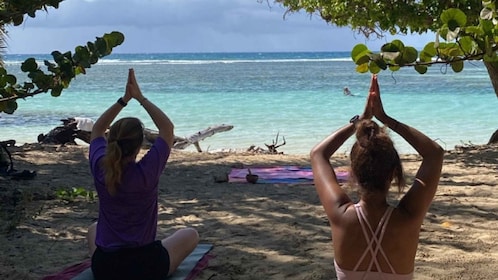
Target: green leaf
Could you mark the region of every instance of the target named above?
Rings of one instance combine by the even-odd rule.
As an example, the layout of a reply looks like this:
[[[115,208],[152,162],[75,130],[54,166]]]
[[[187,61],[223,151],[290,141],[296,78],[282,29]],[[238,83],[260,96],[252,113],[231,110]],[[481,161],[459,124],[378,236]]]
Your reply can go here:
[[[92,42],[87,42],[87,47],[90,53],[90,54],[94,52],[96,52],[96,48],[94,43]]]
[[[447,25],[450,30],[453,31],[457,28],[459,27],[463,27],[466,25],[467,21],[467,17],[464,12],[459,9],[455,8],[451,8],[442,12],[441,17],[442,22]]]
[[[386,70],[387,69],[387,65],[383,58],[380,56],[373,61],[373,63],[374,61],[376,65],[383,70]]]
[[[108,48],[107,42],[102,38],[97,38],[95,45],[97,50],[100,55],[104,55],[108,54],[109,49]]]
[[[72,59],[76,62],[78,63],[82,61],[87,60],[90,56],[90,54],[87,48],[82,46],[79,46],[75,48],[75,53]]]
[[[480,26],[482,30],[485,35],[492,36],[493,34],[494,25],[492,21],[485,20],[481,20],[480,22]]]
[[[113,48],[119,45],[121,45],[124,41],[124,36],[122,33],[115,31],[112,32],[108,34],[104,34],[103,38],[107,43],[107,45],[111,48]]]
[[[359,65],[356,67],[356,71],[360,73],[365,73],[369,71],[369,67],[368,63],[364,63],[364,64]]]
[[[51,91],[51,95],[54,97],[56,97],[60,96],[64,87],[60,85],[57,85],[59,86],[55,86]]]
[[[392,44],[396,46],[397,46],[400,51],[404,49],[405,47],[404,43],[400,40],[394,40],[390,43]]]
[[[61,61],[63,56],[62,53],[61,53],[58,51],[53,51],[51,54],[54,59],[55,62],[57,62]]]
[[[33,83],[27,82],[25,82],[23,88],[27,90],[31,90],[35,88],[33,87],[35,87]]]
[[[75,75],[84,74],[86,74],[86,71],[84,67],[80,66],[79,66],[75,68]]]
[[[471,36],[464,36],[462,37],[461,37],[459,41],[458,41],[461,48],[464,53],[471,54],[475,54],[477,50],[478,47],[476,43]]]
[[[364,52],[359,54],[354,60],[357,65],[362,65],[360,64],[368,63],[370,60],[370,55],[369,57],[370,52],[368,50]]]
[[[458,73],[462,71],[464,67],[464,65],[463,61],[456,61],[451,63],[451,67],[455,73]]]
[[[46,60],[45,61],[45,65],[47,66],[47,70],[55,74],[59,74],[60,73],[60,69],[58,65],[50,62]]]
[[[469,34],[473,34],[477,36],[481,36],[484,35],[484,32],[482,28],[477,26],[468,26],[466,27],[465,27],[464,31]]]
[[[386,43],[388,44],[384,44],[381,48],[381,52],[389,53],[393,53],[400,52],[401,50],[398,46],[398,45],[391,43]]]
[[[403,52],[403,54],[402,56],[405,63],[406,64],[412,63],[416,61],[418,56],[418,52],[415,48],[411,47],[406,47]]]
[[[432,57],[434,56],[429,56],[424,52],[421,53],[419,58],[420,62],[424,62],[427,63],[432,61]]]
[[[369,71],[374,74],[380,73],[381,69],[377,64],[375,61],[372,61],[369,65]]]
[[[24,72],[30,72],[34,71],[38,69],[38,66],[36,61],[35,58],[27,58],[21,65],[21,70]]]
[[[10,100],[6,102],[5,107],[3,111],[8,114],[12,114],[17,110],[18,106],[17,102],[14,100]]]
[[[425,74],[427,72],[428,68],[427,66],[423,65],[415,65],[415,67],[414,67],[416,71],[420,74]]]
[[[10,84],[13,85],[15,85],[17,83],[17,79],[16,76],[9,74],[5,76],[4,77],[5,81]]]
[[[423,54],[427,56],[432,57],[436,56],[437,52],[436,48],[435,47],[435,43],[433,42],[429,42],[429,43],[425,45],[423,50],[422,51]]]
[[[12,17],[12,21],[14,25],[14,26],[18,26],[18,25],[22,24],[22,23],[24,19],[24,17],[22,13],[18,13],[20,14],[15,15]],[[2,9],[3,11],[3,8]]]
[[[448,32],[449,32],[449,29],[447,25],[445,23],[438,31],[438,33],[442,39],[446,40]],[[439,44],[444,44],[442,43],[441,43]]]
[[[461,49],[462,48],[456,47],[451,47],[453,48],[449,48],[447,53],[448,53],[449,56],[453,57],[457,57],[463,55],[463,53]]]
[[[367,46],[363,44],[358,44],[352,49],[351,54],[351,58],[352,58],[355,63],[356,61],[356,57],[361,53],[363,53],[368,50]]]

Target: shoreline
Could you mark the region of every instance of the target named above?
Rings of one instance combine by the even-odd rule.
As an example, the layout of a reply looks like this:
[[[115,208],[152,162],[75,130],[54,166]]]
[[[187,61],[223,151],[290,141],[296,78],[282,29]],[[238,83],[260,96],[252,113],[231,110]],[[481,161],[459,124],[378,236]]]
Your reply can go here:
[[[233,166],[248,165],[309,165],[308,155],[278,155],[235,153],[201,153],[173,150],[160,182],[158,239],[181,227],[192,226],[198,229],[202,243],[214,244],[212,252],[214,257],[196,280],[219,279],[328,279],[335,277],[329,225],[313,185],[215,183],[214,176],[228,172]],[[87,259],[85,235],[86,229],[98,216],[98,201],[81,195],[76,195],[70,199],[61,199],[56,191],[82,188],[91,191],[93,186],[88,164],[86,147],[30,144],[11,148],[15,169],[37,170],[37,176],[32,180],[16,181],[0,177],[2,225],[0,244],[5,250],[0,259],[0,279],[37,279]],[[498,227],[498,217],[495,212],[498,206],[498,144],[462,147],[446,152],[440,184],[436,196],[422,227],[416,260],[415,279],[495,279],[494,265],[498,262],[498,241],[495,237]],[[414,176],[421,159],[415,154],[401,154],[408,182]],[[347,165],[348,161],[346,154],[339,154],[332,157],[333,164],[338,166]],[[394,193],[392,198],[395,202],[398,198]]]

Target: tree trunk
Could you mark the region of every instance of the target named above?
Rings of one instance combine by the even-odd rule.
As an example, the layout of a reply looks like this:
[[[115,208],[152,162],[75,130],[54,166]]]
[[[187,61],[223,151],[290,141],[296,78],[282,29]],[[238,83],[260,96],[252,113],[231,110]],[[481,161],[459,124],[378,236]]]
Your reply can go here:
[[[485,62],[484,60],[484,65],[486,66],[488,73],[489,76],[496,95],[498,98],[498,62]]]

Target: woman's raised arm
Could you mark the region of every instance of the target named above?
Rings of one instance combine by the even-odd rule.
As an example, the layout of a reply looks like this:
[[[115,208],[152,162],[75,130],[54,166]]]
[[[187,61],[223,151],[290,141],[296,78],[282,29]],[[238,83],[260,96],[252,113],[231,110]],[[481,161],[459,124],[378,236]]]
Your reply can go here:
[[[406,211],[412,217],[418,219],[421,223],[427,212],[434,197],[440,178],[443,160],[444,151],[439,145],[424,134],[411,126],[402,123],[387,115],[384,111],[381,100],[380,91],[377,82],[377,78],[375,78],[376,87],[372,97],[372,103],[374,116],[379,120],[401,136],[423,157],[422,162],[417,172],[416,177],[412,186],[401,200],[398,206]]]

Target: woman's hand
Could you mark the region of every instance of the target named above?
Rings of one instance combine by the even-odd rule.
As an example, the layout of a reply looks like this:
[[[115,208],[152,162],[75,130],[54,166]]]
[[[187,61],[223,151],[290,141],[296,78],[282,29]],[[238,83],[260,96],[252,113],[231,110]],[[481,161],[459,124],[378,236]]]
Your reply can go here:
[[[134,71],[133,69],[129,69],[128,81],[127,83],[125,97],[127,93],[128,94],[130,95],[130,98],[133,98],[140,102],[144,100],[145,98],[142,93],[139,87],[135,77]]]
[[[384,110],[383,105],[381,100],[380,91],[376,75],[373,75],[368,99],[371,105],[373,115],[383,123],[386,118],[386,114]]]
[[[122,98],[124,102],[128,103],[132,98],[133,97],[131,93],[132,91],[132,89],[130,85],[130,72],[128,75],[127,83],[125,89],[125,93],[123,97]]]
[[[378,90],[378,86],[376,78],[376,75],[372,75],[371,84],[367,98],[367,101],[365,105],[364,111],[360,117],[361,120],[366,119],[371,119],[374,115],[373,97],[372,94],[373,93]]]

